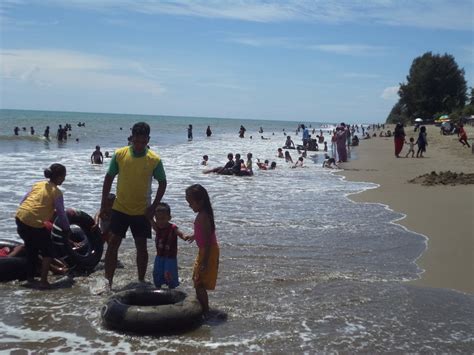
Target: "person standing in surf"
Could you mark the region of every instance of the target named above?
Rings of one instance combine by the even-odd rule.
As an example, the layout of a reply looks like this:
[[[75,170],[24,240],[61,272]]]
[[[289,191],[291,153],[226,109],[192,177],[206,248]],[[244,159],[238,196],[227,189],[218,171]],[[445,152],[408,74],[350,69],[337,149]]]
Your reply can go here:
[[[166,190],[167,184],[166,177],[161,158],[147,147],[150,137],[150,126],[144,122],[138,122],[132,128],[131,145],[117,149],[110,162],[103,184],[100,217],[107,218],[107,201],[114,179],[118,174],[118,179],[116,191],[116,198],[113,204],[110,219],[110,233],[105,258],[105,276],[111,289],[114,275],[117,265],[118,250],[129,226],[135,243],[138,280],[144,283],[148,262],[147,239],[151,239],[151,220],[156,207],[161,200]],[[158,181],[158,188],[154,199],[151,205],[151,187],[152,177]]]

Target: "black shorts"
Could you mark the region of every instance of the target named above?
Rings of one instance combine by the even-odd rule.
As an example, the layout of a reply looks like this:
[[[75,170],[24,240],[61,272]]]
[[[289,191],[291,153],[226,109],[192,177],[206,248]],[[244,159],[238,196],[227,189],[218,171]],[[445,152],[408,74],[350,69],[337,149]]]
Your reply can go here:
[[[129,215],[112,209],[110,224],[110,231],[115,235],[124,238],[126,237],[126,233],[129,227],[130,227],[133,237],[134,238],[144,238],[151,239],[151,227],[150,223],[148,219],[145,215],[139,215],[135,216]]]
[[[55,257],[55,254],[53,245],[49,230],[45,228],[37,228],[26,225],[17,218],[16,217],[17,231],[19,235],[23,240],[26,249],[32,251],[39,251],[43,257]]]

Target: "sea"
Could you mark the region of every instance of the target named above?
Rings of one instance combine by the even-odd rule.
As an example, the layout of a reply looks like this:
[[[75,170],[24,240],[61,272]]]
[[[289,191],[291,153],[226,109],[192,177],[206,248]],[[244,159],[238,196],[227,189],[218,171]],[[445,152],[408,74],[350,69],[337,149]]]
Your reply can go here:
[[[126,145],[132,124],[143,120],[151,126],[150,147],[161,156],[169,185],[163,200],[171,205],[173,222],[186,233],[191,233],[195,216],[185,200],[185,189],[192,184],[200,183],[209,191],[215,214],[217,235],[221,251],[218,281],[215,290],[209,292],[210,305],[217,315],[190,332],[176,335],[140,335],[107,329],[102,322],[100,312],[109,295],[93,292],[103,278],[103,266],[88,276],[76,276],[70,285],[46,291],[25,288],[22,282],[16,281],[0,284],[0,351],[99,353],[164,352],[209,353],[239,353],[256,352],[289,353],[387,352],[474,353],[474,296],[451,289],[420,287],[408,282],[419,278],[424,271],[415,263],[427,248],[427,237],[413,232],[397,224],[404,216],[379,203],[355,203],[347,197],[378,186],[368,182],[352,182],[322,166],[325,152],[309,152],[303,168],[293,168],[275,154],[285,141],[285,134],[290,135],[296,144],[301,144],[301,132],[295,132],[299,123],[304,123],[319,134],[321,128],[326,139],[333,126],[325,122],[307,122],[117,114],[8,110],[0,110],[0,240],[18,242],[14,217],[17,206],[34,182],[44,179],[42,171],[52,163],[61,163],[67,167],[67,177],[62,187],[66,206],[80,209],[93,216],[99,208],[103,181],[109,161],[102,165],[91,165],[90,157],[97,144],[105,154]],[[277,162],[277,169],[264,171],[254,168],[254,176],[242,177],[203,173],[202,156],[209,155],[209,169],[224,165],[229,152],[253,155],[254,165],[257,159]],[[125,266],[115,272],[114,291],[132,286],[137,282],[133,240],[129,235],[119,248],[119,259]],[[197,253],[196,245],[180,241],[178,255],[181,290],[193,295],[191,276],[193,261]],[[67,142],[61,143],[54,138],[59,124],[72,126]],[[150,239],[148,246],[150,258],[146,280],[151,281],[154,246]],[[193,125],[193,141],[187,140],[187,126]],[[46,125],[51,128],[51,140],[42,137]],[[246,128],[245,138],[238,138],[240,124]],[[213,133],[209,138],[204,134],[209,124]],[[21,129],[18,137],[13,134],[15,125]],[[357,159],[357,151],[353,150],[350,159]],[[294,149],[291,153],[294,160],[299,156]],[[30,135],[30,127],[34,127],[36,134]]]

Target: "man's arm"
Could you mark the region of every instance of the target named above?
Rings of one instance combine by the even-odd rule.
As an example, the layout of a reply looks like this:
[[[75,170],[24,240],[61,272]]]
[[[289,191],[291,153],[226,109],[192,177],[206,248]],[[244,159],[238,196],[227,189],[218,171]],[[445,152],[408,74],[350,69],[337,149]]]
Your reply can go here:
[[[105,176],[103,183],[102,196],[101,201],[101,205],[99,215],[101,217],[105,218],[108,216],[104,216],[103,212],[107,203],[107,198],[111,190],[112,184],[114,180],[115,176],[109,175],[108,172]]]
[[[159,183],[155,198],[152,204],[147,208],[146,215],[149,219],[152,219],[155,210],[157,205],[161,200],[165,193],[167,185],[167,180],[163,180],[158,182]]]

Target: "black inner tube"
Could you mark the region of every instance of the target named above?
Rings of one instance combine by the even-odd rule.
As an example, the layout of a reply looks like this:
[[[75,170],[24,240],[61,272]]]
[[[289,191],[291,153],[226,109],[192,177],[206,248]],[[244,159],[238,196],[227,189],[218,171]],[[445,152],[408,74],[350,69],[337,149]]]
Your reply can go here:
[[[186,294],[183,292],[175,290],[172,292],[168,292],[160,290],[152,290],[154,291],[136,293],[138,292],[129,292],[117,298],[121,303],[132,306],[153,306],[168,305],[177,303],[181,302],[186,298]]]

